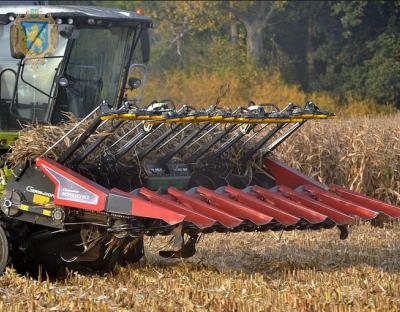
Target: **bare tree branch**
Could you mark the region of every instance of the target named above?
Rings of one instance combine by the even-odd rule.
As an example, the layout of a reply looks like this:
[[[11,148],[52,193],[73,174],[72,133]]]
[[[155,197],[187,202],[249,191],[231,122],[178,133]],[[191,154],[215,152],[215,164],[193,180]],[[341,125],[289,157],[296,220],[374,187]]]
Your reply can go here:
[[[229,5],[225,5],[225,9],[229,12],[233,14],[236,18],[244,23],[249,23],[250,18],[249,17],[248,15],[232,6],[230,2]]]
[[[259,9],[257,13],[257,19],[261,20],[262,22],[262,28],[265,28],[270,20],[274,12],[275,8],[275,3],[273,2],[262,1],[262,2]],[[270,3],[269,11],[267,13],[267,4]]]
[[[266,23],[265,26],[271,18],[275,8],[275,6],[273,2],[270,7],[270,9],[265,18]]]
[[[256,11],[255,13],[259,16],[261,15],[262,17],[265,13],[267,8],[267,4],[271,2],[265,1],[259,1],[259,6],[254,6],[254,7]],[[271,5],[272,8],[273,4],[273,2]]]
[[[274,12],[275,8],[274,1],[270,2],[271,1],[257,1],[257,5],[252,6],[249,12],[244,12],[236,8],[229,3],[229,5],[225,5],[225,9],[232,14],[239,20],[244,24],[249,24],[255,21],[255,20],[260,21],[262,29],[266,27]],[[270,4],[270,9],[266,13],[268,4]]]

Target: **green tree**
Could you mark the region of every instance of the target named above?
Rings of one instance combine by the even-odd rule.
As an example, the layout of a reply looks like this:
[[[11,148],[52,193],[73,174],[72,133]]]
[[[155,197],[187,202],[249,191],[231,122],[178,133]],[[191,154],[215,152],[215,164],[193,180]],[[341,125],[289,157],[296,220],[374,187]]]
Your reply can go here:
[[[157,72],[170,69],[178,69],[189,73],[193,70],[205,69],[212,71],[231,69],[235,70],[247,62],[259,65],[254,71],[279,70],[288,83],[300,84],[305,91],[323,90],[339,96],[344,100],[350,95],[374,100],[379,103],[395,103],[400,106],[400,55],[400,1],[383,1],[219,1],[84,1],[79,3],[84,4],[118,7],[132,11],[139,7],[144,7],[146,14],[154,19],[154,30],[152,34],[152,62],[150,67]]]

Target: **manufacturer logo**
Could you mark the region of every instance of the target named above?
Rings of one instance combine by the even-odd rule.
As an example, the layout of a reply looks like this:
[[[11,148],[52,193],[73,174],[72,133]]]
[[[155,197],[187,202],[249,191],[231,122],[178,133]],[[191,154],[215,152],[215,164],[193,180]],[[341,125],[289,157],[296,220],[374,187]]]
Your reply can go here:
[[[36,189],[32,186],[27,186],[26,189],[26,191],[31,193],[45,196],[52,198],[54,198],[54,194],[46,192],[41,191]]]
[[[82,193],[77,190],[73,190],[63,187],[60,190],[59,194],[60,198],[66,199],[68,200],[84,202],[88,202],[90,203],[92,198],[91,198],[90,194]]]
[[[26,59],[34,59],[40,61],[44,57],[51,56],[54,52],[58,43],[58,31],[57,26],[53,18],[49,15],[43,15],[37,10],[31,10],[24,16],[18,16],[14,23],[15,27],[12,27],[11,36],[14,43],[14,49],[16,53],[24,55]]]

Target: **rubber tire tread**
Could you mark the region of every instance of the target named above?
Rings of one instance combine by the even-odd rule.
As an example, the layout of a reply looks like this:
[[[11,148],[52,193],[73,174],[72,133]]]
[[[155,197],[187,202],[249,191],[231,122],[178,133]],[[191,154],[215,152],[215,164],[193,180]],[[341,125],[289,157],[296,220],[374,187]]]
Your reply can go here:
[[[0,274],[2,274],[8,264],[9,258],[9,243],[5,232],[2,226],[0,224]]]

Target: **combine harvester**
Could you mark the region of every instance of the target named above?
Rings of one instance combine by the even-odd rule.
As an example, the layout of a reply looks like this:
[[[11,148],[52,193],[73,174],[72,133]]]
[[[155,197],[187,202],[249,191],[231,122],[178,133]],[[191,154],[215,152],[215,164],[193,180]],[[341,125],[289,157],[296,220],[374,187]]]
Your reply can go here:
[[[4,7],[0,8],[1,42],[0,76],[1,80],[0,129],[13,138],[19,121],[34,121],[57,124],[64,122],[62,111],[73,113],[81,120],[66,133],[34,159],[18,164],[8,178],[0,199],[0,272],[10,262],[17,266],[44,264],[49,273],[67,265],[84,267],[92,270],[111,269],[118,263],[132,263],[143,257],[143,236],[173,235],[175,248],[158,252],[164,258],[186,258],[194,256],[199,235],[211,233],[280,231],[331,228],[337,226],[342,240],[348,236],[347,227],[354,219],[371,220],[382,214],[395,218],[400,217],[399,208],[336,185],[323,185],[272,158],[271,153],[309,120],[332,119],[334,115],[320,110],[314,103],[308,101],[303,108],[290,103],[282,110],[272,104],[261,104],[228,111],[212,105],[207,109],[195,109],[189,106],[175,107],[171,101],[155,101],[143,109],[138,106],[139,98],[128,100],[125,95],[128,88],[142,94],[146,73],[145,63],[149,57],[149,19],[139,14],[119,10],[90,7],[33,7],[39,15],[27,14],[32,7]],[[44,26],[49,35],[47,43],[38,33],[32,40],[31,35],[35,25]],[[55,157],[48,156],[68,140],[72,142]],[[44,45],[53,47],[51,53],[41,53]],[[134,69],[142,74],[142,78],[132,77]],[[23,44],[30,45],[38,50],[24,50]],[[5,47],[12,50],[5,58]],[[35,43],[37,38],[41,39],[41,48]]]

